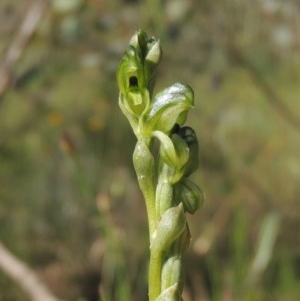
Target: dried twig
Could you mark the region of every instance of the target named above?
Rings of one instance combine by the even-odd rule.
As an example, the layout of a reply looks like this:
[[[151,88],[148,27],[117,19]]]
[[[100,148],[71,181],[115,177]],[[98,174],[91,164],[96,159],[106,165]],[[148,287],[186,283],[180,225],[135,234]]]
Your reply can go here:
[[[17,62],[21,56],[30,38],[36,29],[38,24],[41,19],[49,1],[50,0],[35,0],[29,8],[11,45],[8,49],[7,52],[0,65],[0,97],[4,94],[5,90],[9,87],[11,80],[11,74],[14,67]]]
[[[32,270],[7,250],[0,241],[0,268],[8,275],[28,294],[32,301],[59,301],[59,299],[52,295],[42,282],[40,281]]]
[[[257,69],[243,54],[243,53],[233,46],[234,47],[230,47],[231,54],[234,59],[244,68],[248,71],[255,85],[263,92],[266,97],[266,99],[272,106],[286,121],[289,124],[293,127],[298,131],[300,131],[300,116],[298,116],[290,109],[286,105],[283,100],[269,84],[263,77]]]

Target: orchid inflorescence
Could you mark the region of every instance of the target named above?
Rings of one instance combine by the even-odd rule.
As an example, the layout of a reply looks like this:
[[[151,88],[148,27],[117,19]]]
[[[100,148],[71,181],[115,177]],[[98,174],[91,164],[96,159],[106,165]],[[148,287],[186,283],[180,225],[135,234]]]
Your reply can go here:
[[[117,79],[120,92],[119,97],[119,106],[129,122],[137,138],[137,142],[133,156],[133,161],[139,185],[145,199],[149,225],[150,247],[149,280],[149,301],[177,301],[182,300],[183,280],[182,259],[190,241],[190,234],[185,212],[193,214],[201,205],[203,201],[203,194],[200,188],[188,178],[198,167],[198,141],[194,130],[190,127],[184,125],[188,112],[194,106],[194,93],[190,86],[180,83],[176,83],[153,96],[153,89],[155,81],[155,73],[162,56],[160,41],[153,37],[149,37],[144,31],[138,31],[131,39],[117,70]],[[159,142],[159,151],[154,151],[156,145],[155,140]]]

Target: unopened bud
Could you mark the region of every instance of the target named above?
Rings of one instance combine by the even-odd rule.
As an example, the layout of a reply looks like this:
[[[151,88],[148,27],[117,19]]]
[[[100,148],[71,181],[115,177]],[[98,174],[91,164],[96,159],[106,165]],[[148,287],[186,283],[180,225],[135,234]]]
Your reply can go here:
[[[204,201],[204,195],[202,190],[194,183],[190,180],[186,178],[185,178],[175,185],[175,191],[176,199],[181,200],[185,211],[192,214],[197,210],[200,208]]]
[[[181,300],[180,293],[181,293],[178,288],[178,286],[179,285],[175,284],[170,287],[162,292],[155,300],[156,301],[176,301]]]
[[[163,251],[168,249],[175,239],[181,234],[184,229],[186,223],[186,219],[182,205],[183,204],[179,204],[178,206],[168,209],[162,216],[157,226],[157,229],[150,248],[152,253],[157,256],[163,252]]]
[[[173,186],[169,183],[158,183],[156,191],[156,214],[157,218],[160,218],[163,213],[172,206],[173,196]]]
[[[163,291],[173,285],[176,284],[180,287],[183,281],[182,272],[182,257],[180,256],[173,256],[171,257],[170,257],[164,262],[162,270],[161,279],[161,287],[162,291]]]

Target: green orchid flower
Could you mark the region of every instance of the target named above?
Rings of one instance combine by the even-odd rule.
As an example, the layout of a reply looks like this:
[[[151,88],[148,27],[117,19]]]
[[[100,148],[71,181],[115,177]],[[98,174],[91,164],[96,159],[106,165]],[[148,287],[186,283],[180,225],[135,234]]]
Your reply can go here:
[[[140,117],[145,110],[149,107],[150,101],[150,92],[152,89],[152,83],[154,79],[155,70],[160,61],[162,54],[159,40],[154,38],[150,38],[142,31],[138,31],[133,37],[130,42],[128,48],[121,61],[118,67],[117,74],[117,80],[120,92],[119,102],[124,114],[128,117],[129,116],[134,119]]]
[[[145,199],[149,226],[150,253],[149,272],[149,301],[182,301],[181,295],[183,288],[183,256],[190,242],[190,233],[186,217],[186,212],[193,214],[201,205],[203,201],[203,191],[187,177],[198,168],[198,153],[199,147],[195,131],[191,128],[184,126],[188,112],[194,105],[194,92],[190,86],[179,83],[174,84],[153,96],[156,69],[161,59],[162,53],[159,40],[148,36],[144,31],[138,31],[132,38],[117,70],[117,80],[119,88],[119,106],[129,122],[137,138],[137,142],[133,156],[133,162],[139,185]]]
[[[151,103],[150,107],[145,113],[143,117],[143,133],[145,136],[149,135],[154,131],[160,131],[164,133],[169,133],[176,124],[180,126],[185,123],[188,111],[194,106],[194,95],[193,91],[190,86],[179,83],[176,83],[157,94]]]

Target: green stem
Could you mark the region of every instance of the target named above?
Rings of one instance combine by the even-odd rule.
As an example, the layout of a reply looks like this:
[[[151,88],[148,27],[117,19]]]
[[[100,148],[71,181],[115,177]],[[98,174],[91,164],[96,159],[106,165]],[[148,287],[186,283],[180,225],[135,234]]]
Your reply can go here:
[[[149,228],[149,233],[150,241],[151,243],[152,236],[156,228],[156,216],[155,193],[156,189],[155,180],[155,161],[150,149],[152,143],[151,139],[140,137],[136,145],[133,156],[133,161],[139,185],[144,197],[146,205],[147,213]]]
[[[157,257],[157,254],[154,255],[150,247],[150,252],[149,273],[149,286],[148,291],[149,297],[149,301],[153,301],[160,295],[161,291],[161,281],[162,261],[162,257],[160,253]]]
[[[148,219],[149,235],[150,241],[151,243],[152,238],[156,228],[156,217],[155,198],[155,194],[153,190],[154,189],[149,189],[143,190],[142,188],[143,195],[145,199],[147,214]],[[141,188],[141,182],[143,182],[143,179],[141,179],[142,180],[139,180],[140,186]],[[149,185],[145,185],[148,186],[149,188]]]
[[[155,172],[155,161],[153,156],[150,150],[151,146],[151,140],[144,138],[140,137],[137,143],[134,153],[133,157],[133,161],[136,172],[139,185],[144,197],[146,205],[149,228],[150,248],[149,277],[149,301],[153,301],[159,296],[161,288],[161,280],[162,260],[162,256],[156,253],[155,256],[151,249],[151,243],[153,239],[156,232],[157,223],[156,204],[156,195]]]

